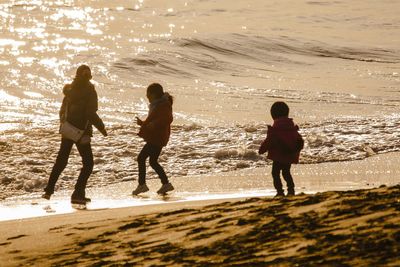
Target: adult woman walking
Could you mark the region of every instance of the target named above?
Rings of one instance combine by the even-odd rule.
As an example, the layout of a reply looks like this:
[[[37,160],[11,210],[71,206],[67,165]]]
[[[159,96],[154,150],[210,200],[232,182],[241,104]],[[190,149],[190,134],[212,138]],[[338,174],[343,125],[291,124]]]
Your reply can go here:
[[[60,116],[61,126],[65,123],[82,130],[81,136],[76,140],[67,136],[63,130],[59,130],[62,136],[60,149],[57,158],[50,175],[48,183],[44,190],[43,198],[49,199],[54,192],[55,185],[60,175],[67,165],[72,146],[75,144],[82,159],[83,166],[81,170],[71,197],[71,203],[76,204],[83,204],[91,200],[86,198],[85,191],[87,181],[92,172],[94,164],[91,146],[92,126],[93,124],[104,136],[108,136],[103,122],[97,114],[98,104],[98,100],[94,85],[90,81],[92,77],[90,68],[86,65],[82,65],[76,70],[76,75],[72,83],[65,85],[63,91],[65,96],[60,111]]]

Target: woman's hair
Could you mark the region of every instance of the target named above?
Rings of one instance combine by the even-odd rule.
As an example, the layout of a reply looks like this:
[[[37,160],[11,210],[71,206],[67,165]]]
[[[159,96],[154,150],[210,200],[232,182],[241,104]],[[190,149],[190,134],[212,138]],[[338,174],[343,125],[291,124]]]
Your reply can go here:
[[[80,65],[77,69],[76,74],[74,80],[74,81],[85,82],[89,81],[91,78],[91,74],[90,77],[84,75],[85,71],[89,71],[90,74],[91,72],[91,70],[89,66],[85,65]]]
[[[90,68],[86,65],[82,65],[77,68],[76,75],[71,84],[71,91],[69,94],[70,98],[74,101],[85,98],[90,90],[84,90],[84,89],[93,87],[90,82],[91,76],[91,72]]]
[[[272,118],[275,119],[279,118],[280,117],[287,117],[289,114],[289,109],[288,105],[285,102],[279,101],[277,102],[276,102],[271,106],[271,110],[270,110]]]
[[[168,95],[168,98],[172,105],[173,103],[173,97],[167,93],[165,93],[162,86],[158,83],[151,83],[147,88],[147,95],[153,95],[157,98],[161,98],[162,97],[166,94]]]

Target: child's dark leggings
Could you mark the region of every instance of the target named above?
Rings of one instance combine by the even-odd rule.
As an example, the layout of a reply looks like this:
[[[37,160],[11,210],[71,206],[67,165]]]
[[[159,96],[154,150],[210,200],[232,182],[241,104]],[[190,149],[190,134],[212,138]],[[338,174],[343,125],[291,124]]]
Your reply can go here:
[[[169,183],[168,179],[162,166],[158,163],[158,159],[162,149],[162,147],[161,147],[147,143],[146,143],[139,154],[137,159],[139,168],[139,184],[142,185],[146,183],[146,160],[149,156],[150,165],[156,172],[160,178],[163,185]]]
[[[290,172],[291,164],[280,163],[275,161],[273,161],[272,170],[272,174],[274,186],[278,193],[279,194],[283,194],[282,182],[281,181],[280,177],[280,173],[282,170],[282,175],[287,184],[288,192],[289,193],[294,193],[294,188],[295,186]]]

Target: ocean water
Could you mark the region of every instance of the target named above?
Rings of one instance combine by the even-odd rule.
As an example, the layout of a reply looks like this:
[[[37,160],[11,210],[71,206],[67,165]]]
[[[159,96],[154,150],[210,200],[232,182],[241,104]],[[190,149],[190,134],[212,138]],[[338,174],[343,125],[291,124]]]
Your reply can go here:
[[[143,143],[136,134],[135,116],[145,117],[147,112],[146,85],[158,81],[175,97],[173,133],[169,144],[160,158],[170,177],[215,173],[240,169],[261,167],[267,165],[266,157],[257,155],[258,146],[265,137],[267,125],[272,123],[268,109],[274,101],[283,100],[291,106],[291,115],[299,125],[306,142],[300,163],[318,163],[364,159],[379,153],[400,151],[400,15],[400,1],[323,1],[207,0],[57,1],[14,1],[0,2],[0,198],[40,191],[46,183],[59,146],[58,112],[62,99],[62,86],[73,78],[76,68],[83,63],[91,66],[99,100],[99,114],[106,123],[110,136],[105,139],[97,133],[93,141],[96,167],[88,185],[94,187],[134,180],[137,176],[136,157]],[[72,189],[80,166],[80,158],[74,150],[69,165],[60,178],[59,189]],[[156,178],[152,171],[149,178]]]

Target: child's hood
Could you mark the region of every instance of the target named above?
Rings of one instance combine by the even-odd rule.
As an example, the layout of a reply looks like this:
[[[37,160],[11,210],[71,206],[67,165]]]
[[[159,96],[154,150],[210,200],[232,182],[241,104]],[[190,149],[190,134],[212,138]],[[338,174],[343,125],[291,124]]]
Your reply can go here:
[[[283,130],[299,130],[299,127],[294,123],[292,118],[284,117],[280,117],[282,118],[275,119],[272,127],[276,129]]]
[[[151,112],[155,108],[160,105],[162,104],[169,103],[171,106],[172,104],[171,98],[172,100],[172,98],[169,93],[165,92],[163,96],[155,100],[149,104],[149,111]]]

